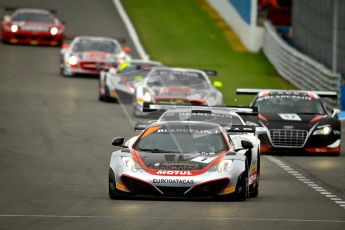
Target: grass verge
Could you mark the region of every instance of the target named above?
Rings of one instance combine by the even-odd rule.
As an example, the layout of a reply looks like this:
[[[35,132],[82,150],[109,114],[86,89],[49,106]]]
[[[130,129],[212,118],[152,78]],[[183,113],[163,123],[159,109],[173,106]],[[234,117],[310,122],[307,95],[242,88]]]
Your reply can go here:
[[[218,70],[218,76],[216,79],[223,82],[223,86],[220,90],[223,92],[225,104],[249,104],[251,97],[240,96],[238,102],[234,102],[235,96],[235,89],[240,87],[253,88],[274,88],[291,89],[293,86],[280,77],[274,68],[268,61],[262,52],[257,54],[238,52],[231,46],[222,30],[218,28],[207,13],[200,5],[197,0],[123,0],[123,3],[135,27],[146,50],[152,60],[157,60],[167,65],[171,66]]]

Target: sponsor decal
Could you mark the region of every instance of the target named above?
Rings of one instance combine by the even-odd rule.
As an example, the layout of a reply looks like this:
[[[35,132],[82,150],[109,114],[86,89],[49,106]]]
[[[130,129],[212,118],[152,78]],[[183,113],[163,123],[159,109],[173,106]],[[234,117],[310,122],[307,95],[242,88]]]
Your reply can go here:
[[[232,192],[234,192],[236,187],[234,186],[230,186],[232,187],[229,187],[224,190],[224,194],[234,193]]]
[[[307,96],[301,95],[269,95],[267,96],[263,96],[258,98],[257,101],[267,100],[271,99],[280,98],[287,98],[299,100],[306,100],[310,101],[313,99]]]
[[[301,118],[296,114],[285,113],[283,114],[278,114],[283,120],[296,121],[301,121]]]
[[[214,134],[218,133],[218,130],[216,129],[210,130],[212,129],[204,130],[198,129],[184,128],[170,129],[162,128],[157,130],[157,133],[191,133],[208,134]]]
[[[194,180],[182,179],[153,179],[153,183],[158,184],[194,184]]]
[[[193,174],[189,171],[182,171],[166,170],[159,170],[155,173],[158,175],[179,175],[183,176],[187,175],[191,175]]]
[[[198,156],[200,157],[197,157],[191,160],[192,161],[201,163],[205,163],[207,164],[214,160],[216,158],[214,157],[202,156]]]

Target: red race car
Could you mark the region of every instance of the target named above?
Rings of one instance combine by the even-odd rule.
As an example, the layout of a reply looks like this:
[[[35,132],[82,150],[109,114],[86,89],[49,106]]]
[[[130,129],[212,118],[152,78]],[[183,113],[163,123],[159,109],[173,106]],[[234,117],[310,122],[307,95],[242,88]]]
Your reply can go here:
[[[12,15],[5,15],[1,23],[0,32],[1,41],[7,43],[29,44],[34,45],[48,45],[52,46],[61,45],[64,35],[64,25],[54,15],[55,11],[51,10],[31,8],[22,8],[18,9],[12,8],[5,8],[6,11],[13,11]]]

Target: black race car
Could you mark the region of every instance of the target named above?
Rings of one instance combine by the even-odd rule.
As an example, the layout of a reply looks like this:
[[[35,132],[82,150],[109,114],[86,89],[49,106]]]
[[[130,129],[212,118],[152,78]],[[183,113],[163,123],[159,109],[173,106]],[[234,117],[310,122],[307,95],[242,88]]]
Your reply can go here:
[[[237,94],[257,95],[251,105],[257,107],[259,111],[259,126],[267,128],[266,134],[260,134],[259,137],[261,141],[261,152],[285,152],[293,154],[297,152],[312,153],[323,153],[333,155],[339,155],[341,143],[341,125],[337,117],[338,110],[329,111],[319,97],[326,97],[337,98],[337,92],[309,91],[301,91],[250,89],[237,89]]]

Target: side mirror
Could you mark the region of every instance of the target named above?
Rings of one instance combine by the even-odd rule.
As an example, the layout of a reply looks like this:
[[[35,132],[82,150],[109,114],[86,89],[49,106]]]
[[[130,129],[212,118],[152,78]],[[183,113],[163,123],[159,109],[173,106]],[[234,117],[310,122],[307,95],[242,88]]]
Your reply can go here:
[[[62,49],[67,49],[71,46],[67,43],[63,43],[62,45]]]
[[[214,81],[213,84],[215,87],[220,88],[223,86],[222,82],[220,81]]]
[[[335,108],[333,109],[332,110],[332,117],[334,118],[338,116],[340,114],[341,110]]]
[[[114,146],[120,146],[125,147],[123,146],[124,140],[124,138],[122,137],[117,137],[113,139],[112,144]]]
[[[248,150],[253,148],[254,147],[252,143],[250,141],[242,140],[241,143],[243,149],[247,149]]]
[[[148,127],[149,123],[142,122],[139,122],[135,123],[134,131],[135,130],[144,130]]]
[[[262,135],[267,134],[267,130],[268,132],[267,128],[261,127],[256,127],[256,134],[258,135]]]
[[[131,52],[131,48],[129,47],[124,47],[123,50],[126,54],[129,54]]]

